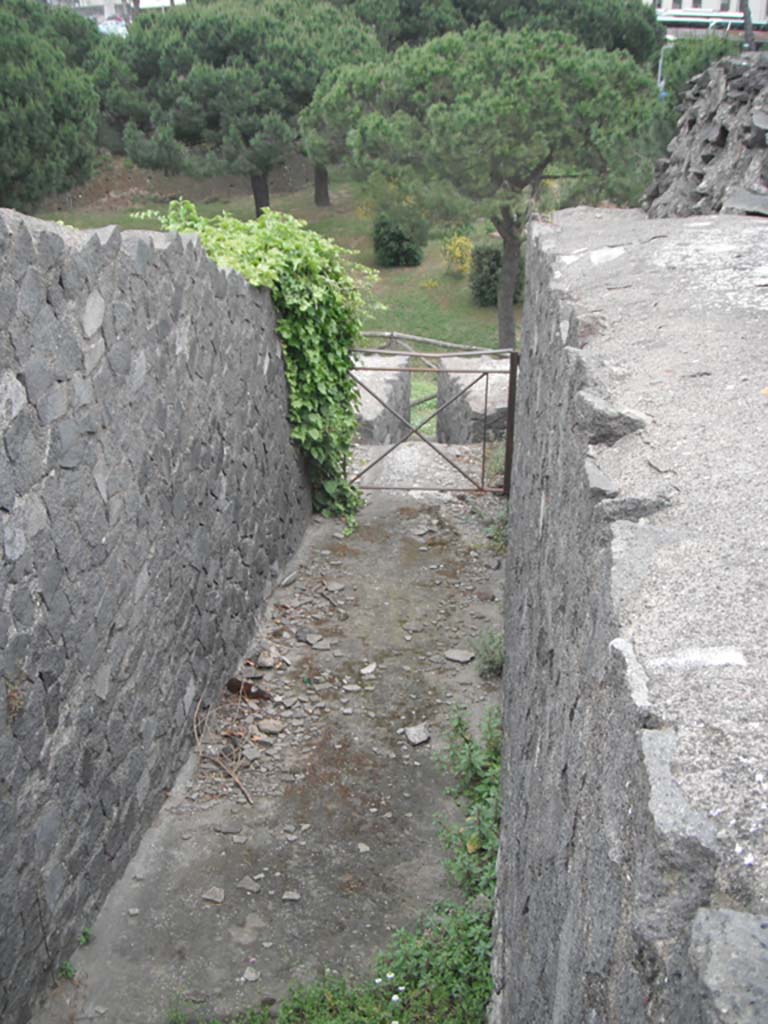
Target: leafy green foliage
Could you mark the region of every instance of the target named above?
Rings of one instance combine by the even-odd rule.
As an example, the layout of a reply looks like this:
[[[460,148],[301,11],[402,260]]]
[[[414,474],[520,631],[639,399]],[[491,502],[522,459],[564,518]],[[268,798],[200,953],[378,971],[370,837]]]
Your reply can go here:
[[[421,210],[429,210],[442,219],[469,222],[489,216],[502,237],[504,257],[499,306],[500,338],[506,345],[515,342],[511,311],[517,278],[523,226],[529,205],[538,198],[554,165],[588,179],[610,199],[611,169],[636,162],[635,140],[652,117],[657,101],[653,79],[624,53],[586,49],[570,36],[553,32],[499,32],[484,24],[460,35],[450,33],[416,48],[402,47],[386,63],[343,69],[322,82],[302,120],[303,129],[316,137],[344,138],[357,172],[366,177],[382,175]]]
[[[146,97],[138,85],[138,78],[129,61],[129,41],[121,36],[105,35],[100,38],[98,48],[90,54],[85,65],[99,96],[100,108],[100,141],[116,154],[124,152],[123,133],[127,123],[150,124]]]
[[[28,209],[47,193],[59,191],[87,178],[95,157],[97,95],[86,74],[68,62],[87,49],[93,28],[72,12],[59,12],[51,19],[52,12],[34,0],[5,0],[0,6],[0,205]],[[72,28],[71,36],[59,33],[63,27]],[[87,26],[82,32],[76,21]]]
[[[449,852],[448,869],[467,896],[483,895],[491,898],[494,892],[500,816],[501,721],[499,712],[495,711],[486,718],[480,742],[471,737],[466,721],[459,715],[453,723],[452,739],[447,757],[447,765],[458,779],[452,793],[466,803],[467,815],[463,826],[444,826],[442,836]]]
[[[63,961],[58,968],[58,976],[64,980],[73,981],[76,975],[76,970],[70,961]]]
[[[47,38],[63,52],[67,63],[73,67],[82,67],[96,51],[102,39],[94,22],[64,7],[50,7],[47,12],[44,24]]]
[[[307,87],[300,43],[267,6],[178,7],[156,16],[149,12],[136,21],[127,40],[126,58],[144,102],[140,118],[125,135],[126,152],[137,163],[162,168],[167,157],[167,170],[176,170],[180,162],[186,172],[203,176],[219,172],[239,173],[254,178],[265,178],[271,167],[290,153],[295,135],[294,120]]]
[[[418,242],[408,230],[386,213],[382,212],[377,217],[373,226],[373,246],[377,265],[384,267],[396,267],[417,266],[421,263],[423,256],[423,245]]]
[[[315,0],[269,0],[253,6],[237,3],[179,8],[137,20],[124,46],[101,58],[103,63],[124,56],[125,64],[115,85],[108,88],[108,112],[111,119],[130,117],[124,140],[127,154],[139,165],[174,171],[181,169],[200,176],[223,172],[250,176],[258,210],[269,201],[267,179],[270,169],[295,150],[298,113],[308,104],[322,75],[344,63],[377,59],[383,54],[374,34],[351,13]],[[126,94],[126,84],[134,82],[133,92]]]
[[[480,306],[493,306],[497,305],[498,279],[501,268],[502,254],[499,245],[476,245],[473,250],[469,277],[470,291],[474,302]]]
[[[449,31],[460,30],[465,27],[465,21],[454,0],[333,0],[340,6],[350,7],[361,20],[374,28],[382,44],[389,50],[394,50],[403,45],[416,45]]]
[[[316,984],[298,988],[281,1004],[277,1018],[278,1024],[387,1024],[394,1019],[404,1024],[482,1024],[491,988],[490,963],[491,937],[489,904],[458,906],[444,904],[426,916],[415,929],[399,931],[377,963],[378,979],[354,985],[331,975]]]
[[[417,45],[450,31],[458,31],[487,22],[501,29],[565,30],[575,35],[586,47],[628,51],[638,62],[646,62],[662,43],[663,29],[656,21],[654,9],[639,0],[427,0],[333,0],[338,4],[352,7],[363,21],[374,26],[383,44],[392,51],[403,45]]]
[[[647,62],[658,49],[663,39],[663,27],[656,20],[654,8],[648,6],[641,0],[457,0],[457,6],[464,14],[469,25],[486,20],[504,29],[563,30],[573,34],[585,47],[628,51],[638,63]]]
[[[361,504],[359,492],[346,481],[346,465],[356,428],[357,391],[349,373],[352,363],[351,350],[360,338],[363,301],[359,285],[372,273],[348,261],[348,254],[326,238],[306,229],[304,221],[267,209],[258,220],[243,222],[225,213],[212,218],[201,217],[192,203],[181,200],[172,202],[162,222],[165,229],[197,233],[207,254],[220,266],[238,271],[251,285],[269,287],[279,317],[277,329],[282,341],[289,395],[292,436],[309,458],[314,486],[314,506],[325,513],[352,517]]]

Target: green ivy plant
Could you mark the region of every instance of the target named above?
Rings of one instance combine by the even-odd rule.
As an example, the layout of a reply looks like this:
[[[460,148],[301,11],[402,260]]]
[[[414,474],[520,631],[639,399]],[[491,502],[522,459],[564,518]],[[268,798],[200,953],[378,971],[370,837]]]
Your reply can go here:
[[[278,316],[277,330],[282,341],[286,376],[289,389],[289,414],[293,438],[310,459],[315,509],[329,516],[342,515],[351,523],[362,502],[361,493],[346,480],[347,465],[356,428],[357,390],[349,371],[352,367],[352,349],[360,340],[366,288],[374,275],[369,269],[351,261],[349,252],[307,228],[306,222],[267,208],[257,220],[242,221],[226,213],[209,218],[201,216],[193,203],[181,199],[170,202],[167,214],[159,215],[164,229],[197,234],[208,256],[221,267],[238,271],[250,284],[269,288]]]

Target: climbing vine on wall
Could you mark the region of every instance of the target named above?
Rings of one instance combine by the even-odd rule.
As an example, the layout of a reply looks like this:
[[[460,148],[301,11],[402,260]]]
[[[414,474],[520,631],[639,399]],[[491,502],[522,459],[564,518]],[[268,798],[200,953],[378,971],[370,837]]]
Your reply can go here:
[[[237,270],[249,283],[270,289],[279,318],[277,329],[282,340],[289,397],[292,437],[310,458],[315,508],[329,515],[339,514],[351,519],[362,503],[359,492],[346,481],[346,468],[356,427],[357,390],[348,371],[352,364],[351,350],[360,338],[365,283],[371,279],[371,271],[349,261],[349,253],[307,228],[305,223],[289,215],[266,209],[257,220],[244,222],[224,213],[208,219],[200,215],[192,202],[176,199],[160,219],[165,229],[196,233],[209,257],[222,267]]]

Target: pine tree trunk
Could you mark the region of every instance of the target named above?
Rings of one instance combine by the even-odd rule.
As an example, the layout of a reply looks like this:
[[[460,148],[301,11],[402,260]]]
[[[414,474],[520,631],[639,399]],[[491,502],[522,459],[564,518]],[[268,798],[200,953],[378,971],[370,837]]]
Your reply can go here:
[[[266,174],[255,173],[251,173],[250,178],[251,187],[255,206],[256,218],[261,214],[264,208],[269,206],[270,200],[268,177]]]
[[[519,273],[522,242],[520,228],[517,219],[512,217],[509,207],[504,207],[500,217],[494,219],[494,224],[501,235],[503,244],[501,269],[499,274],[497,303],[499,344],[499,348],[515,348],[515,292]]]
[[[314,164],[314,202],[317,207],[327,207],[331,205],[329,190],[329,174],[327,168],[321,164]]]

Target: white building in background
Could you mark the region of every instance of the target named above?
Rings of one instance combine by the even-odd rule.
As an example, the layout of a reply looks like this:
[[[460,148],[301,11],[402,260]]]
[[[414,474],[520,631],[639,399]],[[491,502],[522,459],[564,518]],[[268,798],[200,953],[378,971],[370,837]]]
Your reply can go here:
[[[655,6],[659,20],[667,24],[701,24],[706,28],[711,21],[723,21],[733,23],[734,27],[740,27],[743,21],[741,0],[644,0],[650,5]],[[768,22],[768,0],[749,0],[753,23],[756,25]]]
[[[186,5],[186,0],[102,0],[102,2],[88,2],[88,0],[43,0],[50,6],[67,7],[100,25],[106,22],[119,23],[129,23],[133,17],[143,11],[161,8],[169,8]]]

